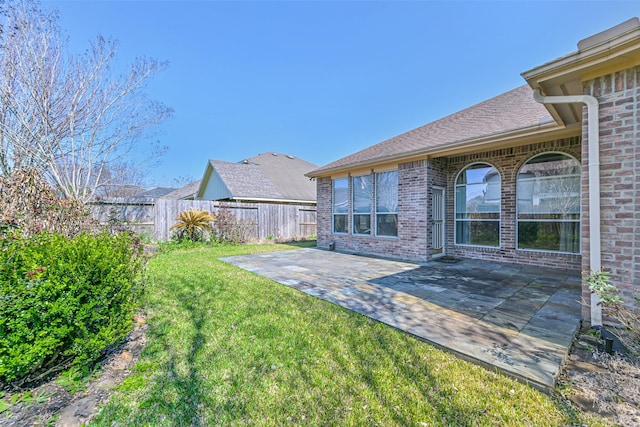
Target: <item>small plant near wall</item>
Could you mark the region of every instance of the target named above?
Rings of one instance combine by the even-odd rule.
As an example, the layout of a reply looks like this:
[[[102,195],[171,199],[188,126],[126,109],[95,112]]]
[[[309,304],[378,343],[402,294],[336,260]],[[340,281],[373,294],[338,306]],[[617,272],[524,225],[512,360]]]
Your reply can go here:
[[[242,244],[248,240],[248,234],[250,225],[240,220],[236,217],[228,206],[223,205],[218,209],[216,219],[213,225],[213,235],[215,240],[220,243]]]
[[[598,295],[600,299],[600,304],[604,314],[620,325],[615,327],[619,339],[632,354],[636,358],[640,357],[640,315],[636,309],[628,306],[620,295],[618,289],[610,283],[610,277],[609,273],[603,270],[595,270],[584,275],[586,281],[589,285],[590,291]],[[640,303],[640,298],[634,296],[635,301]]]
[[[181,211],[176,219],[178,222],[171,227],[171,230],[175,230],[176,236],[179,241],[186,239],[192,241],[203,241],[207,239],[212,228],[211,223],[217,218],[208,211],[194,208],[190,208],[189,210]]]

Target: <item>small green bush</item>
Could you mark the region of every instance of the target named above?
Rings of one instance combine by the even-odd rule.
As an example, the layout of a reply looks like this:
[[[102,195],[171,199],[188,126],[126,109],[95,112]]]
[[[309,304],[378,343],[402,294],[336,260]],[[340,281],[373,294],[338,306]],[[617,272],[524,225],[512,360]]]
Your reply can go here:
[[[609,272],[602,270],[596,270],[584,273],[584,277],[589,286],[591,292],[598,295],[600,299],[599,303],[602,309],[604,315],[609,317],[614,322],[610,326],[624,345],[631,355],[636,361],[640,361],[640,311],[637,307],[640,303],[640,297],[633,297],[635,303],[627,305],[620,295],[617,287],[611,284]]]
[[[144,266],[141,247],[134,237],[126,233],[112,235],[106,232],[95,235],[85,233],[71,238],[57,234],[41,233],[28,238],[17,232],[0,241],[0,381],[25,383],[72,366],[85,366],[96,360],[107,347],[123,339],[132,328],[132,317],[139,302],[142,290],[141,274]]]

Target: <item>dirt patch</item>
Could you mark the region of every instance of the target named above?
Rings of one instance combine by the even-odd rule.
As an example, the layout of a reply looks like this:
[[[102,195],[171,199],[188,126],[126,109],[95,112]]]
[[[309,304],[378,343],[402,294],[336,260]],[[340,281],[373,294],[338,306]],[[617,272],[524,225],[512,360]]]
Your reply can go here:
[[[595,413],[610,420],[614,424],[624,426],[640,425],[640,366],[619,355],[610,355],[603,352],[603,342],[588,329],[583,329],[576,338],[558,384],[558,390],[581,411]],[[0,426],[6,427],[31,426],[51,426],[76,427],[88,422],[94,417],[102,404],[106,403],[114,388],[126,378],[145,344],[147,326],[140,316],[133,332],[129,335],[125,343],[106,357],[102,363],[100,376],[90,382],[85,390],[72,395],[63,387],[52,381],[31,390],[33,398],[28,402],[19,402],[0,414]]]
[[[603,339],[586,326],[580,332],[575,339],[561,377],[558,382],[558,390],[581,411],[595,413],[607,419],[613,424],[623,426],[635,426],[640,425],[640,364],[638,360],[632,360],[624,355],[616,352],[609,354],[605,350],[605,344]]]
[[[7,427],[38,426],[53,426],[73,427],[80,426],[90,421],[97,412],[100,405],[105,403],[115,387],[124,380],[137,360],[146,342],[146,334],[147,326],[143,316],[137,316],[134,330],[130,333],[123,344],[106,355],[101,364],[98,377],[91,380],[85,390],[72,394],[53,380],[32,389],[28,398],[18,402],[0,414],[0,426]]]

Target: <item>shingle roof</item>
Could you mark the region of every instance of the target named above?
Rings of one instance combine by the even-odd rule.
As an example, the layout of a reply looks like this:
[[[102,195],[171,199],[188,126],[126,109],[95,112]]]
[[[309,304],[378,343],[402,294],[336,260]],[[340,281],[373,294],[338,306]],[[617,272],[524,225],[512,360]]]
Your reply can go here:
[[[171,199],[178,200],[193,197],[197,192],[201,182],[201,179],[196,181],[192,182],[183,187],[164,195],[160,198],[167,199]]]
[[[142,197],[159,198],[164,196],[174,191],[176,191],[176,188],[162,187],[155,187],[155,188],[145,191],[137,195],[136,197]]]
[[[234,163],[215,160],[210,160],[211,165],[223,180],[235,199],[264,199],[279,200],[316,201],[316,184],[304,175],[318,166],[304,160],[288,155],[277,153],[264,153],[238,163]]]
[[[532,90],[529,86],[525,85],[460,111],[367,148],[333,162],[311,172],[308,176],[317,176],[326,171],[347,168],[353,165],[361,165],[409,154],[427,153],[432,150],[474,139],[507,133],[549,122],[551,118],[547,109],[533,99]]]

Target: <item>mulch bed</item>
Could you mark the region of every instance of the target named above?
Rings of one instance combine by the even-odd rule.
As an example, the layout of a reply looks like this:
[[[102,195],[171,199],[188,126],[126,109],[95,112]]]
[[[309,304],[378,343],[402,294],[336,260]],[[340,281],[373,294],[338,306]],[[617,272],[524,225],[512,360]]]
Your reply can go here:
[[[146,342],[146,334],[147,326],[144,317],[140,315],[136,318],[136,324],[134,330],[129,334],[124,343],[109,352],[100,363],[100,375],[89,382],[85,390],[72,394],[57,382],[55,378],[34,388],[30,389],[31,398],[15,404],[0,414],[0,426],[7,427],[40,426],[49,426],[53,424],[66,427],[72,427],[84,425],[96,414],[101,404],[105,404],[114,388],[124,380],[137,360]]]

